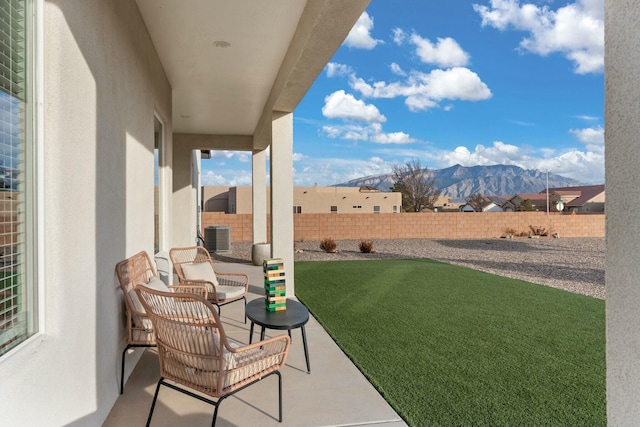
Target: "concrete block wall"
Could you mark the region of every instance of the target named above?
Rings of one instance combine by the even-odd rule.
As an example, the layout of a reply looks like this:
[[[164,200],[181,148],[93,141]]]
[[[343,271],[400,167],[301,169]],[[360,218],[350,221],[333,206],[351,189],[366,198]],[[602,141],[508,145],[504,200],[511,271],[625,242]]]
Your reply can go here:
[[[529,232],[529,226],[540,227],[559,233],[560,237],[605,237],[605,214],[585,214],[571,215],[541,212],[466,213],[454,213],[426,213],[422,214],[408,213],[384,214],[306,214],[294,215],[294,239],[298,241],[303,240],[318,241],[324,238],[331,238],[335,240],[360,239],[434,238],[447,239],[480,238],[497,238],[505,235],[505,230],[509,228],[519,232]],[[225,225],[231,228],[231,242],[252,242],[252,214],[228,214],[212,212],[202,214],[202,226]]]

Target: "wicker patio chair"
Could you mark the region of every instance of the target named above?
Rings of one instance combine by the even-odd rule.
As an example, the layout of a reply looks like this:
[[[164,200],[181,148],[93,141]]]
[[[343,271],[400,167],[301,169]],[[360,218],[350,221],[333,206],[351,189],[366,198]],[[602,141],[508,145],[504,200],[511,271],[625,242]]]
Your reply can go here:
[[[125,305],[127,337],[127,345],[122,353],[121,361],[120,394],[123,394],[125,362],[126,353],[130,348],[141,347],[156,347],[156,342],[151,322],[133,289],[139,284],[146,284],[151,287],[162,290],[178,289],[182,292],[192,292],[199,293],[206,298],[208,293],[201,287],[166,286],[157,276],[156,270],[147,252],[142,251],[116,264],[116,272],[120,287],[123,293]]]
[[[219,316],[221,306],[243,299],[246,308],[246,296],[248,291],[249,281],[248,275],[241,273],[218,272],[207,249],[201,246],[191,246],[193,247],[173,248],[168,252],[181,285],[196,286],[202,286],[207,289],[209,301],[217,307]],[[246,324],[246,314],[244,320]]]
[[[282,422],[282,378],[279,370],[285,364],[291,340],[286,334],[248,345],[243,345],[227,337],[221,324],[217,312],[209,300],[193,294],[161,292],[141,285],[135,291],[149,316],[155,330],[161,376],[157,384],[146,426],[150,425],[161,384],[213,405],[215,408],[211,426],[215,426],[219,406],[224,399],[272,374],[278,375],[279,399],[279,421]]]

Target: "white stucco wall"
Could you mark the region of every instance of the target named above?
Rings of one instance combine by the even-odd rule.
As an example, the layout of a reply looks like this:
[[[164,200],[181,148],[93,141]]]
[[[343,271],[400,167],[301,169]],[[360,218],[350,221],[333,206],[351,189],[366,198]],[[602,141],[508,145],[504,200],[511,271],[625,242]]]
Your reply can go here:
[[[3,426],[99,426],[106,417],[119,393],[120,354],[125,345],[122,303],[114,272],[116,262],[141,250],[153,251],[154,223],[153,174],[154,112],[163,117],[166,132],[165,143],[171,149],[171,90],[133,0],[87,1],[56,0],[43,2],[44,26],[44,133],[42,143],[44,154],[44,202],[45,228],[39,232],[46,245],[42,256],[44,268],[44,332],[36,342],[0,360],[0,400],[2,407],[0,422]],[[137,350],[127,361],[127,376],[142,350]]]
[[[640,131],[640,52],[637,48],[640,44],[640,32],[637,25],[640,20],[640,3],[635,0],[607,0],[605,4],[605,118],[607,211],[606,224],[607,252],[606,256],[607,388],[607,408],[608,426],[637,426],[640,419],[640,316],[640,266],[639,260],[640,238],[640,222],[637,214],[640,210],[640,150],[638,146]]]

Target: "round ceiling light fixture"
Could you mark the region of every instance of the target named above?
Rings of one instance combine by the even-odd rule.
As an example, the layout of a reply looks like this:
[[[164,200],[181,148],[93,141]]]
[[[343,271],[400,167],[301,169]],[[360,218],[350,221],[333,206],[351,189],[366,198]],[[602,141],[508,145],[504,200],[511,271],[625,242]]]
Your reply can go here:
[[[227,48],[231,46],[232,45],[228,42],[223,40],[218,40],[213,43],[214,46],[218,48]]]

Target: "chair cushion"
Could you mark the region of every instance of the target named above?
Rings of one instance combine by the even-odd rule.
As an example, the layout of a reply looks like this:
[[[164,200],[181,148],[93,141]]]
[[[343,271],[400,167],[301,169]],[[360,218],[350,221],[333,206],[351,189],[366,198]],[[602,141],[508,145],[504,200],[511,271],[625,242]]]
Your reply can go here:
[[[257,348],[239,353],[233,353],[222,347],[223,358],[223,388],[228,387],[249,377],[267,369],[280,362],[278,357],[268,357],[269,355],[264,349]],[[218,359],[202,358],[197,356],[177,353],[171,355],[183,366],[173,373],[181,377],[180,371],[187,375],[184,379],[194,384],[207,388],[215,388],[218,375]],[[219,337],[215,333],[205,336],[191,336],[187,332],[186,342],[194,353],[201,354],[217,355],[220,347]],[[233,348],[239,348],[244,345],[231,339],[227,339],[229,344]]]
[[[170,292],[170,290],[164,282],[160,278],[156,277],[151,277],[148,283],[144,284],[146,286],[157,291]],[[129,289],[128,294],[134,306],[135,310],[141,313],[146,313],[146,311],[142,305],[134,289]]]
[[[143,285],[149,288],[164,292],[171,292],[168,286],[158,277],[151,277],[148,283],[143,283]],[[147,312],[142,304],[138,295],[134,289],[129,289],[128,293],[132,303],[137,312],[144,313],[146,314]],[[142,327],[149,329],[152,329],[151,322],[147,317],[142,320]]]
[[[238,297],[244,294],[245,288],[241,286],[225,286],[221,285],[216,287],[216,292],[218,300],[222,300],[231,299]]]
[[[209,262],[198,262],[200,263],[182,264],[182,270],[184,275],[186,279],[191,280],[203,280],[211,283],[217,287],[218,285],[218,280],[212,267]]]
[[[136,311],[142,313],[146,315],[146,311],[134,289],[131,289],[127,292],[130,298]],[[145,317],[134,315],[133,319],[134,325],[139,328],[141,327],[150,330],[153,328],[151,320],[145,316]],[[144,285],[149,286],[148,283]]]
[[[142,305],[134,289],[128,290],[128,294],[131,300],[136,311],[137,311],[141,313],[146,313],[145,309]]]
[[[179,337],[179,341],[168,342],[172,346],[179,350],[171,353],[172,358],[179,362],[189,375],[191,376],[204,372],[217,372],[220,363],[218,358],[211,358],[220,355],[221,346],[220,339],[217,333],[210,331],[203,331],[201,327],[185,325],[175,325],[176,330],[175,337]],[[222,351],[224,360],[227,361],[229,352],[223,346]],[[206,378],[203,383],[196,381],[197,384],[203,386],[212,386],[212,384],[206,384]]]
[[[149,281],[145,286],[158,291],[167,292],[171,292],[171,291],[167,285],[158,277],[154,276],[155,277],[151,277]]]

